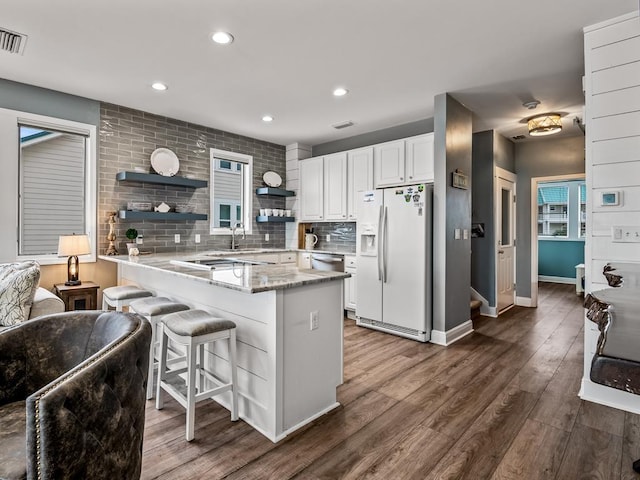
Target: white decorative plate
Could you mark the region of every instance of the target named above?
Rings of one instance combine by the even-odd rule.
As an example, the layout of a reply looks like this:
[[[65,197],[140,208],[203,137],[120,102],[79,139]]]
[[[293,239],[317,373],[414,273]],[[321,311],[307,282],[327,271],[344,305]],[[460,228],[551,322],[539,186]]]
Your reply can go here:
[[[155,172],[163,176],[173,176],[179,171],[179,162],[178,158],[174,152],[166,148],[158,148],[150,155],[151,165]]]
[[[279,174],[273,171],[268,171],[263,174],[263,182],[270,187],[278,187],[282,185],[282,179]]]

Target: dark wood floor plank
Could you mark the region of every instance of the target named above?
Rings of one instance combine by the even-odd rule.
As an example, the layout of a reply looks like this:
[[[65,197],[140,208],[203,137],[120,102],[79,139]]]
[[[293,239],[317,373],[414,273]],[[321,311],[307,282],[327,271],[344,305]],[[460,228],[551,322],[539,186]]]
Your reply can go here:
[[[588,427],[596,429],[622,437],[624,433],[625,412],[617,409],[587,401],[582,401],[576,422]]]
[[[625,425],[623,441],[623,447],[621,465],[621,480],[638,480],[640,475],[632,470],[632,463],[640,459],[640,414],[625,413]]]
[[[233,479],[273,479],[290,478],[327,452],[346,439],[354,435],[366,425],[376,419],[385,416],[388,409],[398,403],[394,400],[376,392],[369,392],[346,407],[337,409],[300,434],[296,434],[282,442],[278,447],[248,463],[231,474],[226,478]]]
[[[535,394],[516,389],[509,389],[500,394],[461,437],[425,479],[447,479],[452,478],[484,479],[489,478],[495,470],[520,430],[537,399]]]
[[[584,479],[605,480],[618,480],[620,476],[620,465],[622,454],[622,438],[617,436],[576,423],[570,437],[560,470],[556,478],[560,480],[580,480]]]
[[[570,436],[569,432],[531,420],[527,420],[508,450],[491,478],[495,480],[551,480],[555,479],[560,467],[566,446]]]

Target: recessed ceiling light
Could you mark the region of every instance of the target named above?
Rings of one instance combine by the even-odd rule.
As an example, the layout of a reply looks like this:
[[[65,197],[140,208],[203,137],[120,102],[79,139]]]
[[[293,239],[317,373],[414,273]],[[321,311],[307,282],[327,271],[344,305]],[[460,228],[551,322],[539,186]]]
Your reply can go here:
[[[348,92],[348,90],[342,87],[339,87],[335,89],[334,88],[333,95],[338,97],[346,95]]]
[[[161,82],[156,82],[151,85],[151,86],[154,90],[161,91],[165,91],[168,89],[167,85]]]
[[[214,42],[218,44],[225,45],[229,44],[233,42],[234,38],[230,33],[219,31],[221,32],[217,32],[213,33],[211,37]]]
[[[270,115],[264,115],[262,118],[263,121],[266,122],[271,122],[273,121],[273,117]]]

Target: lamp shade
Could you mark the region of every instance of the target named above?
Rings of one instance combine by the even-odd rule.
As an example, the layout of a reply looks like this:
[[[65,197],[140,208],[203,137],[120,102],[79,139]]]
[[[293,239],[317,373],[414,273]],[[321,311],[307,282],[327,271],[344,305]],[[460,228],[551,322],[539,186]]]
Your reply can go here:
[[[560,132],[562,128],[561,115],[557,113],[549,113],[532,117],[527,120],[528,128],[530,135],[535,136],[540,136],[549,135]]]
[[[72,234],[74,235],[64,235],[59,237],[58,256],[72,256],[83,255],[91,253],[91,249],[88,235],[84,234],[78,235]]]

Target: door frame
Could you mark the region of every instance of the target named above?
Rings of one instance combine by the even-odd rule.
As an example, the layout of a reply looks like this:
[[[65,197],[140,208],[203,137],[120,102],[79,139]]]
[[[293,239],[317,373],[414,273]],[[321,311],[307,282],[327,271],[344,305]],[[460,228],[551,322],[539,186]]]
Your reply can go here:
[[[530,213],[531,221],[531,245],[530,249],[531,253],[531,302],[529,306],[533,307],[537,307],[538,295],[538,229],[537,219],[538,213],[537,198],[537,194],[539,183],[553,182],[558,181],[585,180],[586,176],[585,173],[575,173],[562,175],[535,177],[531,177],[531,209]]]
[[[514,265],[514,282],[517,282],[517,249],[516,236],[517,188],[517,175],[514,173],[496,166],[494,169],[494,213],[496,213],[498,204],[501,200],[501,194],[498,182],[499,178],[506,180],[513,183],[514,187],[513,193],[514,197],[514,201],[512,207],[512,222],[511,226],[512,230]],[[494,271],[495,273],[494,284],[495,306],[496,316],[499,316],[501,312],[498,309],[498,292],[499,255],[498,238],[499,224],[501,220],[497,214],[494,214]],[[514,301],[512,305],[503,310],[503,312],[516,305],[517,293],[517,283],[514,287]]]

